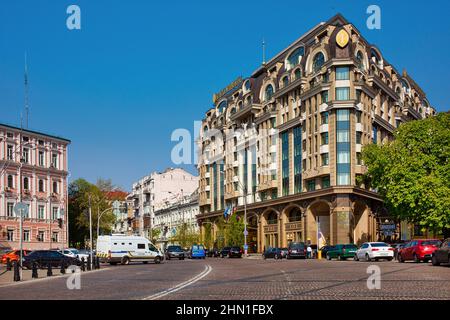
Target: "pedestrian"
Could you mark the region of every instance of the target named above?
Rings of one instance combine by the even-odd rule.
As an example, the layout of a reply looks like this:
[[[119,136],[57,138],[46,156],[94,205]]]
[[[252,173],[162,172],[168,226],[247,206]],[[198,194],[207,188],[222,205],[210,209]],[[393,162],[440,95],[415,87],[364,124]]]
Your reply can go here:
[[[310,259],[311,259],[312,250],[311,246],[308,245],[307,248],[307,258]]]

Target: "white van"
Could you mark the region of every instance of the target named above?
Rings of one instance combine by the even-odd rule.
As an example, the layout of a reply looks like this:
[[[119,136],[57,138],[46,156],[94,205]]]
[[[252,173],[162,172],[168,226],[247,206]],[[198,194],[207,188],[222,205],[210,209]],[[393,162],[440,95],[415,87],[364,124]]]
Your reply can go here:
[[[129,236],[121,234],[112,234],[114,235],[99,236],[97,240],[97,255],[100,259],[101,262],[107,262],[113,265],[120,263],[127,266],[130,262],[139,262],[148,263],[148,261],[152,261],[158,264],[163,260],[163,255],[147,238],[139,236]]]

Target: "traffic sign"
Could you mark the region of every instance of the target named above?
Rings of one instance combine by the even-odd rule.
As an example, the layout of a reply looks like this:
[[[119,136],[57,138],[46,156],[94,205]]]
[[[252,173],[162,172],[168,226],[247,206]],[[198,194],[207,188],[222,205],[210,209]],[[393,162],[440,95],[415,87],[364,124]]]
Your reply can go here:
[[[29,215],[28,214],[28,209],[29,211],[28,205],[22,202],[18,202],[20,203],[16,203],[14,207],[14,211],[16,215],[17,216],[21,217]]]
[[[248,250],[248,245],[244,245],[244,250]]]

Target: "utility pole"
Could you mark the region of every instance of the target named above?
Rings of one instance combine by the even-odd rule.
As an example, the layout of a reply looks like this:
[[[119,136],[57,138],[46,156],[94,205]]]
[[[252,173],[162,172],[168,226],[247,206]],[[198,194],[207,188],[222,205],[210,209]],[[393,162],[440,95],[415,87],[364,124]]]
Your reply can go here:
[[[93,246],[92,229],[92,215],[91,200],[91,196],[89,193],[89,222],[90,228],[89,226],[90,234],[90,268],[92,271],[93,250]]]

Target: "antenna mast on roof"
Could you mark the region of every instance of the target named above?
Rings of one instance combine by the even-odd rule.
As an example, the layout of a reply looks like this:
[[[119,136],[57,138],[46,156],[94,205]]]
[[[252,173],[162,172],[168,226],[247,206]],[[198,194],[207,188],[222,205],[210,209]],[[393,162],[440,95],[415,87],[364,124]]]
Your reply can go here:
[[[262,44],[262,64],[265,65],[266,63],[265,52],[266,42],[265,44],[265,40],[263,37]]]
[[[25,61],[24,80],[25,100],[25,128],[28,129],[29,121],[29,110],[28,84],[28,73],[27,58],[27,54],[25,51]]]

